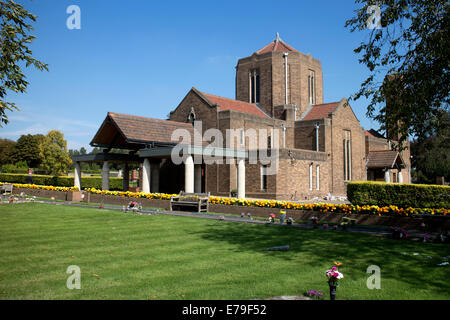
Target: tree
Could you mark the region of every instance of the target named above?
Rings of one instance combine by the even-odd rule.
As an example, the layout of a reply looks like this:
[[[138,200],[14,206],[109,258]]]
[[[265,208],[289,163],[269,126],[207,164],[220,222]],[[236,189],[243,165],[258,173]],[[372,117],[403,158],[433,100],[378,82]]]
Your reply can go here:
[[[434,131],[433,134],[425,138],[413,140],[411,144],[412,166],[414,169],[414,180],[418,183],[435,183],[437,177],[443,176],[447,182],[450,178],[450,151],[449,147],[450,143],[450,112],[442,112],[438,118],[442,125],[438,126]]]
[[[39,167],[42,161],[42,158],[40,153],[42,144],[44,140],[44,135],[40,134],[33,135],[29,134],[27,135],[22,135],[17,141],[10,155],[10,163],[15,163],[21,161],[25,161],[29,167],[34,168]]]
[[[50,174],[56,175],[60,174],[68,169],[72,162],[69,156],[67,149],[67,143],[64,139],[64,134],[56,130],[52,130],[47,133],[41,146],[40,154],[42,158],[42,162],[41,167]]]
[[[12,140],[6,139],[0,139],[0,166],[7,164],[12,163],[11,158],[11,154],[13,153],[16,142]]]
[[[34,29],[28,21],[36,22],[36,16],[28,12],[20,5],[11,0],[0,0],[0,127],[8,122],[6,110],[12,111],[19,108],[12,102],[4,101],[8,91],[24,93],[29,83],[25,80],[26,78],[18,64],[25,63],[26,68],[31,65],[40,70],[48,70],[48,66],[32,57],[32,52],[29,48],[35,37],[28,32]]]
[[[449,109],[449,61],[450,51],[449,32],[450,7],[447,0],[424,1],[420,0],[383,0],[379,1],[355,0],[362,5],[362,9],[356,10],[356,16],[344,23],[352,31],[369,31],[368,39],[353,51],[363,56],[358,61],[367,66],[371,74],[362,84],[360,89],[349,100],[365,97],[370,99],[366,114],[379,122],[384,131],[387,123],[391,134],[401,137],[401,145],[408,135],[415,135],[421,139],[431,134],[440,123],[438,114]],[[379,13],[379,28],[368,28]],[[390,106],[386,106],[386,99],[391,99]]]

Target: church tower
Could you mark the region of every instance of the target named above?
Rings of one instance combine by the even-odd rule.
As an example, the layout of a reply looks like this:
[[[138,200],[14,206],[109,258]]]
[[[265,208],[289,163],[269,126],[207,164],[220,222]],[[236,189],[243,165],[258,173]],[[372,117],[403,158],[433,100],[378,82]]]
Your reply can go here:
[[[313,58],[310,54],[306,55],[298,51],[284,42],[277,33],[275,40],[248,57],[239,59],[236,69],[236,100],[257,104],[262,110],[272,117],[280,119],[281,110],[285,109],[287,105],[295,106],[296,120],[312,105],[323,103],[323,78],[321,64],[319,60]]]

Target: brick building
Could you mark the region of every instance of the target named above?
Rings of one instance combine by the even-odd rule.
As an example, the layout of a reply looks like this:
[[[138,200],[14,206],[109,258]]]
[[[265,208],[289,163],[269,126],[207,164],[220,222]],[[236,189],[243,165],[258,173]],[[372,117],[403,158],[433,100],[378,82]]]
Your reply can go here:
[[[108,175],[108,161],[119,161],[125,163],[125,176],[127,176],[126,165],[130,161],[142,163],[141,186],[144,192],[177,192],[181,190],[200,192],[209,192],[214,195],[228,196],[236,190],[239,197],[244,197],[301,200],[331,195],[345,195],[347,182],[358,180],[375,180],[410,183],[410,161],[408,151],[400,154],[389,147],[391,142],[373,130],[367,131],[362,128],[350,105],[345,98],[335,102],[323,102],[323,78],[321,62],[310,55],[303,54],[282,41],[277,33],[276,39],[250,56],[239,59],[236,68],[236,99],[230,99],[203,92],[193,87],[166,120],[109,113],[90,145],[106,148],[104,154],[96,157],[75,157],[74,161],[104,161],[104,176]],[[173,133],[178,129],[188,133],[193,137],[195,132],[203,138],[200,143],[181,143],[190,146],[180,153],[183,157],[182,163],[175,163],[170,155],[180,140],[175,141]],[[205,161],[208,147],[227,161],[219,163]],[[111,148],[120,148],[130,150],[129,155],[115,156],[108,153]],[[195,155],[200,156],[200,161],[194,161]],[[124,180],[124,189],[128,188],[128,182]],[[104,188],[109,188],[105,179]],[[252,161],[254,154],[258,161]],[[218,139],[218,131],[223,136]],[[271,159],[265,162],[260,158]]]

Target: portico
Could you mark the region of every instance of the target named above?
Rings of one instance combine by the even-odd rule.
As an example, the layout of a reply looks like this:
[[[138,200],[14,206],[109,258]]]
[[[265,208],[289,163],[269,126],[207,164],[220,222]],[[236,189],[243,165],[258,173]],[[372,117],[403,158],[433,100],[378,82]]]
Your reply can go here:
[[[187,193],[197,193],[206,192],[205,179],[207,174],[206,165],[213,163],[228,163],[232,159],[237,159],[238,177],[238,198],[245,198],[245,159],[248,159],[248,151],[244,150],[206,146],[204,142],[200,145],[178,144],[172,140],[172,133],[179,128],[192,137],[195,129],[191,124],[172,121],[109,113],[92,141],[91,146],[105,148],[103,153],[76,156],[72,157],[75,172],[74,185],[81,189],[81,162],[102,162],[102,190],[109,190],[109,168],[111,163],[123,162],[123,191],[129,191],[129,164],[139,165],[141,191],[147,193],[167,192],[167,190],[161,190],[162,185],[167,186],[167,182],[177,184],[175,180],[182,181],[178,189]],[[121,149],[123,153],[111,152],[112,149]],[[163,168],[172,175],[173,176],[163,175]],[[178,168],[183,165],[184,176]]]

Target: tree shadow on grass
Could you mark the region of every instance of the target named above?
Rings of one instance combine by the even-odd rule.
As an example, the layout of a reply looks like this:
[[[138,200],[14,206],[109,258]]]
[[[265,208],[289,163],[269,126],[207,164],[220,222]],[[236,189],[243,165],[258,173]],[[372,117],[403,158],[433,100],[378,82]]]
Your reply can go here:
[[[373,264],[380,266],[384,280],[389,278],[408,283],[422,290],[426,286],[437,288],[443,293],[450,294],[450,287],[446,280],[445,273],[449,268],[445,270],[435,265],[441,261],[440,257],[450,255],[450,249],[448,245],[421,243],[405,240],[394,240],[379,236],[330,230],[321,230],[303,229],[287,226],[246,224],[245,223],[211,223],[200,234],[200,238],[215,242],[226,242],[236,247],[236,251],[258,252],[275,258],[290,261],[305,258],[301,264],[315,266],[341,259],[351,264],[352,271],[369,276],[365,273],[368,266]],[[264,251],[266,247],[290,245],[290,251]],[[425,258],[429,254],[433,259]],[[415,257],[413,253],[420,253]]]

